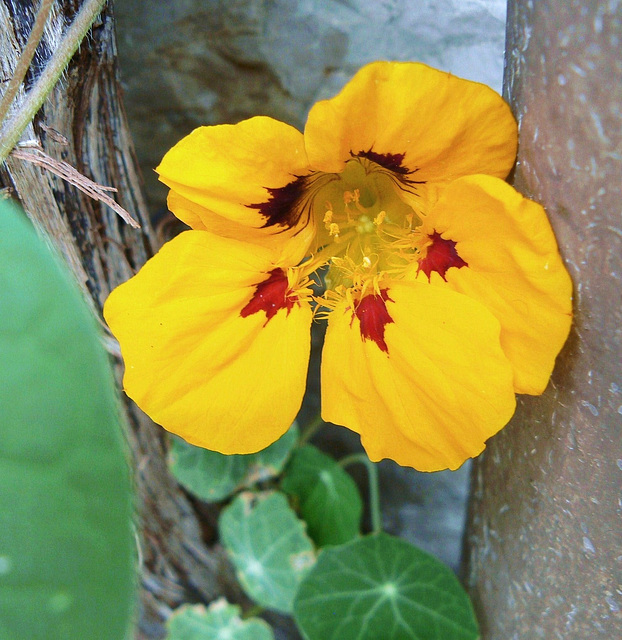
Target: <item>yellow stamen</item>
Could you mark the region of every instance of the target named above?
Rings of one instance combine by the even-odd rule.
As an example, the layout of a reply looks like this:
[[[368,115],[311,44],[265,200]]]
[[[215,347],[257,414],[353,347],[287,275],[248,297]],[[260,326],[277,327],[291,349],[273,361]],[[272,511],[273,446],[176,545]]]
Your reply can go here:
[[[358,203],[360,196],[360,189],[356,189],[353,191],[344,191],[343,198],[345,205],[349,204],[353,202]]]
[[[300,267],[289,267],[287,270],[288,290],[296,295],[299,302],[310,301],[313,297],[312,283],[307,274],[303,273]]]
[[[340,284],[333,289],[329,289],[321,296],[314,296],[313,299],[317,304],[314,317],[323,318],[328,317],[329,313],[334,310],[341,302],[345,301],[347,308],[354,309],[366,295],[381,295],[382,288],[387,288],[390,280],[387,273],[381,272],[372,276],[368,276],[358,273],[352,273],[353,285],[346,287]],[[351,259],[347,258],[334,258],[332,262],[339,263],[342,267],[346,268]],[[321,312],[320,308],[327,309]]]
[[[300,271],[301,275],[307,276],[323,266],[329,261],[334,260],[339,260],[335,256],[348,250],[349,246],[347,242],[355,236],[355,233],[351,232],[343,235],[339,239],[335,238],[335,243],[328,244],[315,254],[310,256],[308,260],[297,267]]]
[[[374,219],[373,221],[374,225],[379,226],[383,223],[386,217],[386,211],[383,210],[379,212],[379,213]],[[411,219],[412,221],[412,217],[411,215]]]

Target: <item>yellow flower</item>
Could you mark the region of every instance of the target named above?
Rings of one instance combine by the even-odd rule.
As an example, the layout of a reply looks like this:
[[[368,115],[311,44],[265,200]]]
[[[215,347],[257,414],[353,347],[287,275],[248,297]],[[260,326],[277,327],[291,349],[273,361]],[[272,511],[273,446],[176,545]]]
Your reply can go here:
[[[515,159],[517,127],[506,104],[491,89],[418,64],[379,62],[364,67],[336,98],[317,103],[311,110],[304,133],[266,117],[195,130],[167,153],[157,172],[170,189],[169,208],[191,228],[166,245],[133,279],[113,291],[105,306],[105,319],[119,340],[126,365],[124,383],[127,393],[157,422],[195,444],[224,453],[251,453],[274,442],[295,418],[305,392],[312,316],[329,318],[322,358],[322,418],[357,431],[372,461],[387,457],[422,470],[454,469],[483,449],[487,439],[507,423],[515,409],[515,393],[542,393],[571,322],[571,286],[544,211],[503,182]],[[313,296],[310,279],[320,269],[327,287],[324,296]]]

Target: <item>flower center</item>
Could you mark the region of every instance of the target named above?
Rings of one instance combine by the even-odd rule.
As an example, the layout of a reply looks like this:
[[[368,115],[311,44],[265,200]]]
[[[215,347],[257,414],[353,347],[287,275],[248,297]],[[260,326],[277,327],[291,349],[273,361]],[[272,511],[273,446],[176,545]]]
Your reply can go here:
[[[339,285],[350,286],[361,276],[373,276],[405,263],[395,248],[396,241],[405,238],[420,221],[419,216],[406,200],[398,182],[392,178],[392,174],[366,158],[352,158],[346,165],[341,174],[320,188],[314,198],[313,212],[318,230],[318,246],[326,248],[321,252],[332,258],[326,278],[327,286],[333,288]]]

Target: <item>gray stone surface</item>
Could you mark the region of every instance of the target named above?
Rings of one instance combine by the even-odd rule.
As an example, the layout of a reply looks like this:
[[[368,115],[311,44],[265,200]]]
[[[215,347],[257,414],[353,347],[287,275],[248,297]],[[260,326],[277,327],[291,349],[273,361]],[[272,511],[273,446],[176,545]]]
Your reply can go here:
[[[377,59],[417,60],[501,89],[504,36],[505,0],[178,0],[170,3],[151,0],[125,0],[115,3],[120,64],[128,114],[152,207],[162,206],[166,191],[159,186],[152,170],[169,147],[195,127],[204,124],[231,123],[259,114],[273,116],[302,129],[309,107],[318,99],[333,96],[361,65]]]
[[[418,473],[411,469],[403,468],[394,463],[387,461],[381,464],[380,471],[383,518],[383,524],[387,532],[396,534],[439,558],[458,573],[460,569],[465,512],[469,489],[469,476],[471,464],[467,463],[458,470],[433,473]]]

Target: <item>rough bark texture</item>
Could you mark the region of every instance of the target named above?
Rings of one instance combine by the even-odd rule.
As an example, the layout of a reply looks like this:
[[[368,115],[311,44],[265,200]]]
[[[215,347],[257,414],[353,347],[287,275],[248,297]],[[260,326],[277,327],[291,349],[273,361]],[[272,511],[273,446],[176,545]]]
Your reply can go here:
[[[38,142],[46,153],[58,160],[66,160],[97,183],[117,187],[116,199],[143,225],[140,230],[131,229],[112,211],[55,176],[30,163],[10,157],[0,171],[0,180],[20,202],[35,224],[62,253],[98,315],[110,290],[133,274],[153,252],[158,243],[148,218],[137,168],[120,98],[116,66],[116,55],[111,6],[102,15],[72,61],[64,77],[22,138]],[[212,532],[200,527],[195,511],[166,469],[166,439],[162,430],[154,425],[131,403],[126,408],[129,440],[134,457],[138,508],[137,523],[142,583],[138,638],[156,638],[165,636],[161,623],[169,608],[185,600],[210,599],[222,592],[221,578],[227,580],[221,552],[204,546]],[[30,30],[33,14],[40,2],[2,0],[0,4],[0,57],[3,77],[9,77]],[[27,82],[28,87],[56,45],[64,27],[70,22],[81,3],[69,0],[57,4]]]
[[[545,205],[557,234],[560,247],[575,284],[575,324],[569,341],[559,358],[551,385],[541,398],[522,397],[513,423],[493,440],[475,468],[470,519],[468,578],[486,640],[514,640],[532,638],[575,640],[622,637],[622,579],[620,485],[622,478],[622,335],[621,283],[622,275],[622,57],[622,3],[614,1],[509,0],[505,92],[520,125],[519,160],[514,179],[517,189]]]

